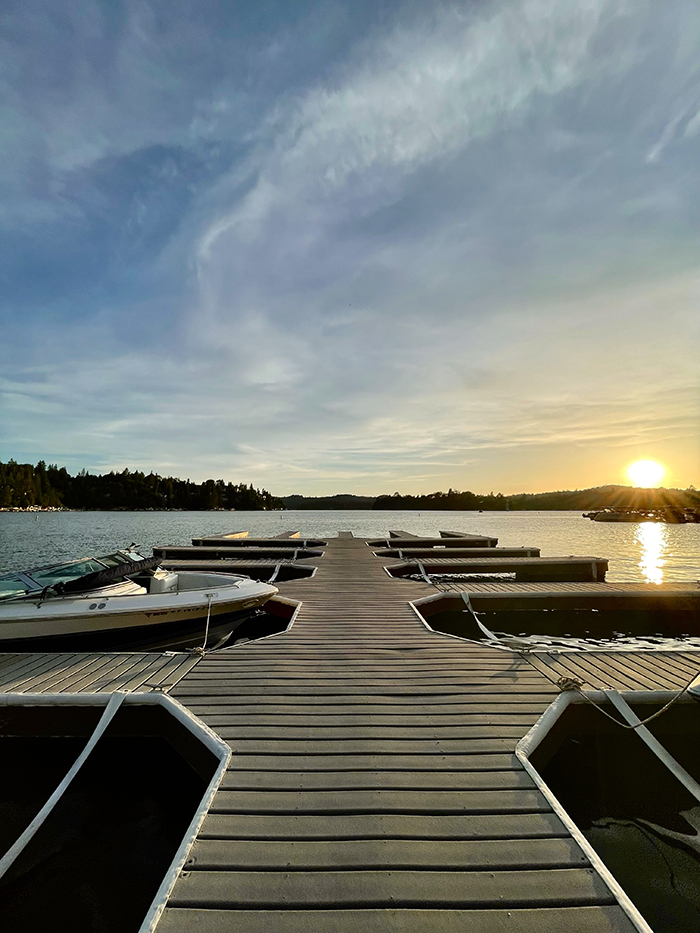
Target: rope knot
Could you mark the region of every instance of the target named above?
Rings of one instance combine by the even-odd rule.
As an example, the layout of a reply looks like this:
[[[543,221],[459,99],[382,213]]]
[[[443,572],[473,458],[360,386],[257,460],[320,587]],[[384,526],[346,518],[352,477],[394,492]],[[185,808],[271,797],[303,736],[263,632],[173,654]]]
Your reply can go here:
[[[561,676],[556,683],[562,692],[571,691],[580,691],[584,684],[583,681],[575,677],[571,677]]]

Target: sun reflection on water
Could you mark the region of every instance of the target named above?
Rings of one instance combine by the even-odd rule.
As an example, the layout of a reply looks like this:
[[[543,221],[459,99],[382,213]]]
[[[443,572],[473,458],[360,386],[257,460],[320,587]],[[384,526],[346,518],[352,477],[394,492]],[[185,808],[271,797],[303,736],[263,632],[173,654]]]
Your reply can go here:
[[[636,537],[641,547],[639,566],[645,582],[659,584],[663,582],[663,568],[666,563],[665,555],[668,545],[668,529],[664,524],[652,522],[642,522],[637,527]]]

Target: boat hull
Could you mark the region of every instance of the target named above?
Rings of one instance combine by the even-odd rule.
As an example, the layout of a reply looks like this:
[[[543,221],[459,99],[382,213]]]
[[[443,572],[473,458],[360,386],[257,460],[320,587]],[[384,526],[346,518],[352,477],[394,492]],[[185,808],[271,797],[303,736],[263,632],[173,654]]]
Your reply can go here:
[[[274,586],[248,581],[241,586],[221,585],[222,575],[212,575],[210,590],[187,591],[159,596],[105,596],[93,592],[79,598],[35,600],[1,606],[0,612],[0,651],[88,651],[186,647],[196,645],[198,636],[203,637],[209,617],[209,645],[235,629],[278,591]]]
[[[73,634],[61,634],[0,640],[0,652],[78,652],[180,650],[202,646],[206,624],[206,615],[195,618],[169,621],[94,632],[84,631]],[[209,649],[225,636],[233,632],[255,612],[254,608],[216,615],[210,621],[207,645]]]

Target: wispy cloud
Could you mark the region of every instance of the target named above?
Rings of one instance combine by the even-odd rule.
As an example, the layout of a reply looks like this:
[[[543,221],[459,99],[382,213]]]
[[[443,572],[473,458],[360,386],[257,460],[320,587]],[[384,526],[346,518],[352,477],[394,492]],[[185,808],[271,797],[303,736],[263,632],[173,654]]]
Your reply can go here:
[[[604,481],[628,449],[677,460],[680,482],[693,480],[693,452],[681,453],[697,425],[699,181],[697,177],[700,50],[685,35],[691,0],[672,0],[661,9],[643,0],[527,0],[413,7],[398,2],[384,13],[313,4],[235,23],[218,4],[174,3],[165,16],[147,0],[102,7],[83,0],[50,16],[16,8],[0,76],[8,109],[0,184],[5,186],[4,343],[0,347],[4,450],[10,455],[104,468],[131,465],[203,477],[216,474],[265,484],[280,492],[462,487],[511,489]]]

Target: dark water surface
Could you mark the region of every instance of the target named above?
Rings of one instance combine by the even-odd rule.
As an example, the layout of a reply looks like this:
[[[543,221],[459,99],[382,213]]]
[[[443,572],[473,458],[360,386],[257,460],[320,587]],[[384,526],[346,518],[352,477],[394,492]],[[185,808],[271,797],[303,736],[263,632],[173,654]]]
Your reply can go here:
[[[656,933],[697,933],[700,927],[700,808],[697,801],[634,731],[621,729],[590,706],[573,704],[566,709],[551,733],[556,749],[536,749],[530,759],[553,792]],[[650,724],[650,729],[663,746],[696,781],[700,776],[700,706],[689,699],[676,705]],[[639,703],[633,709],[642,720],[660,707]],[[607,712],[615,713],[610,703]]]
[[[111,551],[135,541],[147,554],[154,545],[185,545],[195,536],[247,530],[251,536],[266,537],[297,529],[304,536],[335,537],[340,529],[366,537],[388,535],[389,529],[402,529],[419,535],[436,535],[440,529],[496,536],[502,546],[540,546],[543,556],[596,556],[610,558],[609,581],[647,582],[696,581],[700,576],[700,525],[668,525],[652,523],[596,523],[582,517],[581,512],[482,512],[348,511],[288,511],[284,512],[110,512],[0,513],[0,570],[17,570]]]

